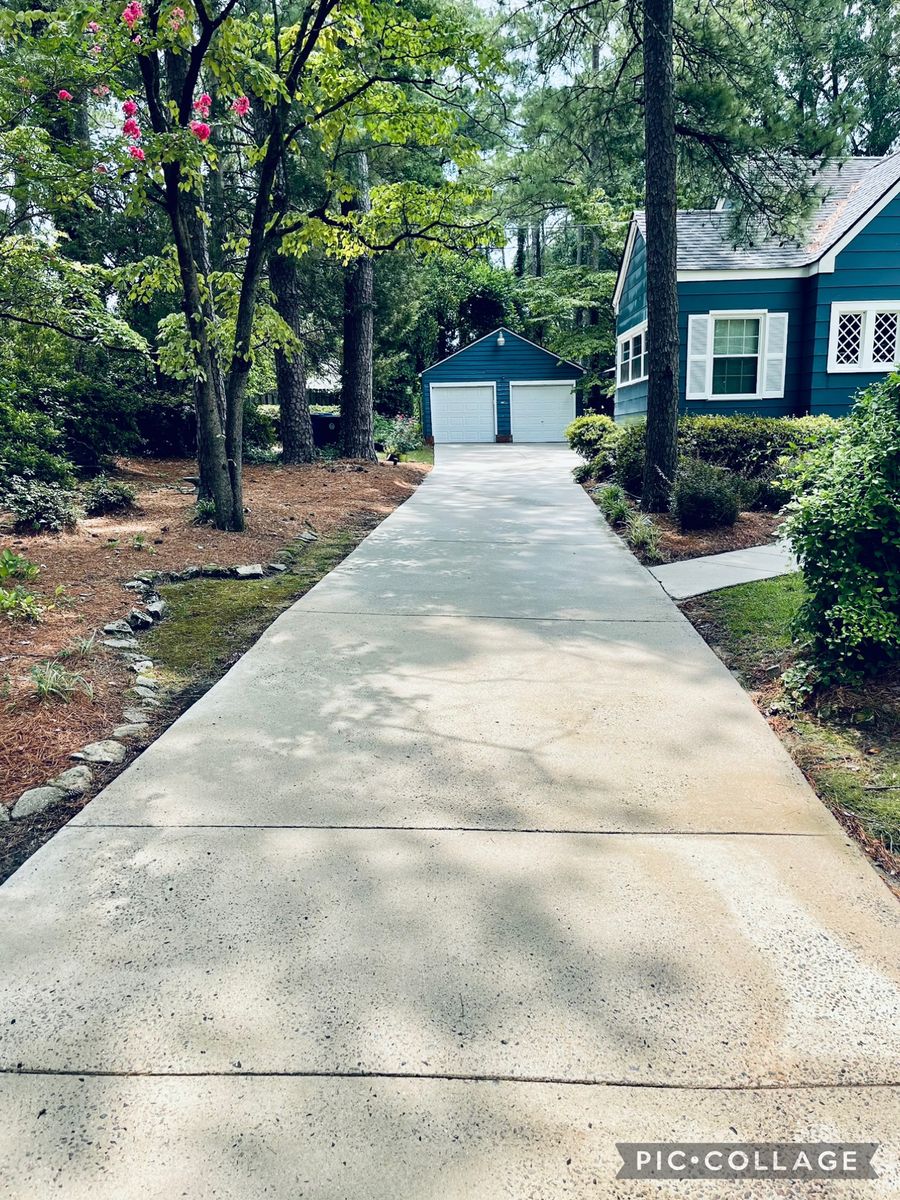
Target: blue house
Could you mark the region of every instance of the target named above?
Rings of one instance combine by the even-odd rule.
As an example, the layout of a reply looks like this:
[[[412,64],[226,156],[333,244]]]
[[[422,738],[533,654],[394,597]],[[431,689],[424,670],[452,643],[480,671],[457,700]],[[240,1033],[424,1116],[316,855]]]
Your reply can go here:
[[[422,411],[424,436],[430,442],[563,442],[563,431],[581,409],[575,387],[583,373],[582,368],[552,353],[503,326],[427,368],[422,374]]]
[[[755,244],[732,245],[730,214],[725,209],[680,211],[677,218],[681,412],[694,413],[739,413],[769,415],[846,414],[855,393],[890,372],[900,360],[900,154],[879,158],[862,157],[825,165],[818,177],[819,202],[797,241],[762,236]],[[646,412],[647,364],[646,251],[644,213],[634,213],[614,294],[617,340],[615,411],[617,420],[635,419]]]

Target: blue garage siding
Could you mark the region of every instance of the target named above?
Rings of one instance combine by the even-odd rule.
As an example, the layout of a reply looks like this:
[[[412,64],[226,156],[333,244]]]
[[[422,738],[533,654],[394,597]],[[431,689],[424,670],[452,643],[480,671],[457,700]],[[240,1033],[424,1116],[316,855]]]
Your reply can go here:
[[[813,413],[841,416],[847,413],[856,392],[884,378],[884,373],[828,373],[827,367],[832,302],[894,300],[900,301],[900,197],[886,206],[837,257],[834,273],[821,273],[812,280],[815,285],[812,345],[814,354],[811,384],[811,409]]]
[[[805,310],[804,297],[806,280],[799,278],[773,279],[738,279],[733,280],[685,282],[678,283],[680,360],[679,381],[680,411],[697,414],[746,414],[772,416],[797,415],[807,410],[805,392],[809,369],[805,353],[806,343],[804,322]],[[692,314],[704,314],[714,311],[753,311],[788,312],[788,340],[784,397],[780,399],[764,399],[748,401],[729,401],[721,398],[705,401],[685,401],[688,317]]]
[[[430,383],[495,382],[497,395],[497,437],[509,438],[510,434],[509,381],[547,381],[576,383],[580,376],[580,369],[562,360],[504,328],[505,345],[497,346],[498,330],[447,359],[426,369],[422,375],[422,398],[423,432],[428,439],[433,436],[430,406]],[[580,398],[576,404],[576,412],[582,412]]]

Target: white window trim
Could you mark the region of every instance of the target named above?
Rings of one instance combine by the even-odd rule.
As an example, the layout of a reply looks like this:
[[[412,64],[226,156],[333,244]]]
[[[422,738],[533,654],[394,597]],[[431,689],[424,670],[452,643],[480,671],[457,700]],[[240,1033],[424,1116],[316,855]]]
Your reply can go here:
[[[706,402],[725,402],[763,399],[763,378],[765,369],[766,323],[769,314],[767,310],[715,310],[708,313],[712,325],[709,333],[707,378],[708,380]],[[759,320],[759,334],[757,355],[757,387],[755,392],[742,394],[713,394],[712,387],[714,361],[716,357],[754,357],[750,355],[744,356],[724,355],[716,356],[714,352],[715,324],[716,319],[744,319]]]
[[[646,320],[636,325],[631,327],[617,338],[616,353],[616,383],[617,389],[634,385],[644,382],[649,378],[647,372],[637,378],[632,378],[623,382],[621,378],[622,354],[622,348],[625,342],[631,341],[639,335],[642,335],[642,357],[647,363],[647,332],[648,324]]]
[[[889,374],[896,370],[900,359],[900,354],[896,363],[890,364],[872,362],[872,354],[875,322],[874,315],[880,312],[900,313],[900,300],[885,300],[859,302],[845,301],[833,302],[831,306],[827,366],[827,373],[844,374]],[[863,317],[860,361],[855,364],[839,364],[836,361],[838,324],[840,316],[845,313],[860,313]]]

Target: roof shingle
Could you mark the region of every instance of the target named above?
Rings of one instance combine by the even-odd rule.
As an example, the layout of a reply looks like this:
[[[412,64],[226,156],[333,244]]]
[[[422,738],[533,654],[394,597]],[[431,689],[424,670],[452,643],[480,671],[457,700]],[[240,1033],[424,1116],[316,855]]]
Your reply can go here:
[[[677,215],[678,270],[774,269],[804,266],[816,261],[848,231],[900,178],[900,157],[899,153],[883,157],[859,157],[825,164],[817,176],[823,200],[808,219],[805,232],[799,240],[764,236],[754,245],[732,245],[731,214],[728,210],[680,210]],[[633,214],[642,235],[646,237],[644,211]]]

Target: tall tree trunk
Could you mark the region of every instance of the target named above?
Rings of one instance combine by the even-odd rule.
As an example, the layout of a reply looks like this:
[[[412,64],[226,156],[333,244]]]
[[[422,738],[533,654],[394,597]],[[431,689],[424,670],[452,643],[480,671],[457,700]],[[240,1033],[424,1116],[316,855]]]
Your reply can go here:
[[[344,457],[377,461],[374,445],[373,424],[373,339],[374,265],[371,256],[363,255],[352,262],[344,271],[343,365],[341,416],[341,452]],[[356,196],[345,205],[346,211],[369,211],[368,156],[361,150],[354,157]]]
[[[532,227],[532,274],[536,277],[541,277],[543,273],[542,246],[542,230],[540,222],[535,222]]]
[[[516,251],[514,269],[514,274],[518,277],[524,277],[526,270],[527,232],[524,226],[518,226],[516,232]]]
[[[647,261],[647,293],[649,370],[647,404],[646,449],[641,507],[647,512],[667,511],[677,463],[678,374],[677,225],[675,122],[673,46],[673,0],[644,0],[643,42]]]
[[[286,463],[308,463],[314,461],[315,453],[307,390],[306,367],[302,351],[287,353],[276,349],[275,366],[282,446],[282,461]],[[276,310],[296,337],[300,338],[302,317],[297,262],[293,257],[274,252],[269,259],[269,278],[275,300]]]

